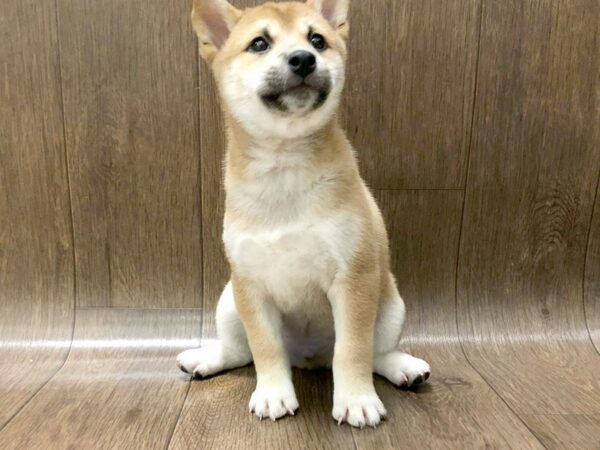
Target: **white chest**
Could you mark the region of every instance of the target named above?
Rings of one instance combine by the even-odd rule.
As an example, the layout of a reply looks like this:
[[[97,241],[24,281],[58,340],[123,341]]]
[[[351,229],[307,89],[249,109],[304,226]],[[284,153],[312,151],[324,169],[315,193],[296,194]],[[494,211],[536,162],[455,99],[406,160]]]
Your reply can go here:
[[[337,183],[340,176],[339,164],[317,164],[317,153],[307,140],[275,150],[267,146],[248,148],[249,161],[245,169],[246,176],[241,178],[227,177],[227,211],[223,236],[228,257],[240,274],[265,286],[273,297],[282,302],[297,303],[298,299],[314,298],[318,290],[322,298],[323,292],[328,290],[335,276],[349,265],[360,237],[360,219],[351,214],[336,202]]]
[[[241,275],[262,283],[274,297],[287,302],[294,302],[300,298],[313,297],[316,291],[327,292],[337,273],[346,269],[350,261],[359,238],[359,222],[346,213],[339,213],[327,219],[306,221],[270,228],[242,229],[234,223],[226,223],[224,235],[225,246],[229,257]]]

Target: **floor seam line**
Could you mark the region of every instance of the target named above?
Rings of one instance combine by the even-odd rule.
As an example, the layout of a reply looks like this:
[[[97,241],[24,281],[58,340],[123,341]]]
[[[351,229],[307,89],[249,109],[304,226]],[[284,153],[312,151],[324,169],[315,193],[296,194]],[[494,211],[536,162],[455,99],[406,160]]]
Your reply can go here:
[[[71,351],[73,347],[74,333],[76,316],[74,311],[73,329],[70,342],[68,351],[64,359],[60,365],[54,373],[32,394],[15,412],[6,422],[5,424],[0,427],[0,433],[27,407],[34,399],[59,373],[65,366],[71,354]]]
[[[169,434],[169,436],[164,449],[167,450],[171,447],[171,443],[178,425],[180,421],[182,414],[184,408],[191,388],[192,378],[187,382],[186,392],[183,399],[175,421],[173,426]]]
[[[352,428],[351,433],[352,439],[354,446],[354,450],[358,450],[358,445],[356,441],[355,431]]]
[[[596,352],[600,355],[600,350],[596,345],[592,337],[587,318],[586,299],[586,291],[587,267],[591,235],[592,228],[594,221],[594,217],[596,210],[596,203],[598,199],[598,190],[600,187],[600,170],[599,170],[594,193],[591,213],[585,245],[585,252],[583,265],[582,282],[582,303],[584,324],[590,341]]]
[[[488,380],[476,367],[469,358],[459,335],[459,344],[464,357],[466,361],[469,365],[479,376],[495,394],[506,406],[509,410],[525,427],[536,441],[544,448],[548,448],[537,436],[534,432],[526,422],[521,416],[507,401],[495,388]]]

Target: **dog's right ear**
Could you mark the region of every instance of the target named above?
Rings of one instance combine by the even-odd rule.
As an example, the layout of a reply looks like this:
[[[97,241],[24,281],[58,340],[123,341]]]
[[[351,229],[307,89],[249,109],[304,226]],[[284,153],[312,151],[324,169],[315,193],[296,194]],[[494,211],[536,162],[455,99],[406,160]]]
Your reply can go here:
[[[307,4],[315,9],[322,14],[325,19],[330,22],[331,26],[335,29],[339,29],[347,24],[347,18],[350,4],[350,0],[307,0]]]
[[[242,12],[231,5],[225,0],[194,0],[192,12],[192,23],[199,40],[199,47],[201,56],[210,63],[218,51],[222,48],[229,36],[233,28],[241,16]]]

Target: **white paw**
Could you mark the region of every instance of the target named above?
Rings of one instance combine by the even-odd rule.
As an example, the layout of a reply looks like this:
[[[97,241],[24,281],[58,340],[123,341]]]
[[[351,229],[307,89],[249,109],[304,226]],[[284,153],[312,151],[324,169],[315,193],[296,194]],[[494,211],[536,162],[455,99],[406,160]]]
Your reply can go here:
[[[380,355],[375,358],[375,372],[385,377],[399,387],[408,387],[422,383],[428,379],[431,373],[430,366],[426,361],[398,351],[394,351],[384,355]]]
[[[177,366],[183,371],[197,377],[206,377],[217,373],[223,370],[222,354],[220,345],[216,344],[185,351],[181,353],[177,356]]]
[[[409,386],[422,383],[428,379],[431,373],[431,370],[429,364],[423,360],[412,356],[408,354],[402,353],[400,365],[400,369],[407,378]]]
[[[295,415],[295,411],[300,407],[294,391],[293,386],[274,386],[267,388],[257,388],[252,395],[249,404],[250,413],[253,413],[260,419],[268,417],[274,421],[286,415]]]
[[[386,409],[376,393],[369,393],[365,394],[351,395],[342,394],[338,395],[334,393],[334,405],[332,413],[333,417],[340,426],[344,421],[355,427],[363,428],[365,425],[373,427],[377,426],[387,415]]]

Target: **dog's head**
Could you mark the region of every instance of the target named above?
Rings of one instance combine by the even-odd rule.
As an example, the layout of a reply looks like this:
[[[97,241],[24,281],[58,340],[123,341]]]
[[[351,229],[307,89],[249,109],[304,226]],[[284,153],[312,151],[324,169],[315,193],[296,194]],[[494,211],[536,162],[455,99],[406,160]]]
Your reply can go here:
[[[201,55],[212,66],[226,110],[250,135],[264,137],[296,137],[309,134],[325,124],[336,111],[343,88],[348,28],[347,17],[349,0],[309,0],[305,3],[299,2],[268,3],[241,11],[235,8],[224,0],[195,0],[191,19],[198,35]]]

